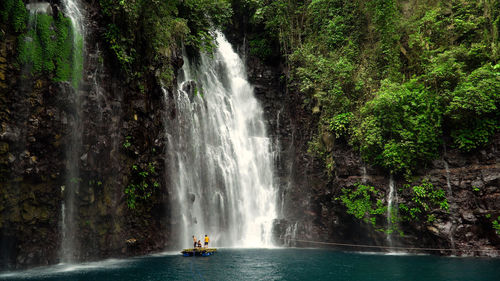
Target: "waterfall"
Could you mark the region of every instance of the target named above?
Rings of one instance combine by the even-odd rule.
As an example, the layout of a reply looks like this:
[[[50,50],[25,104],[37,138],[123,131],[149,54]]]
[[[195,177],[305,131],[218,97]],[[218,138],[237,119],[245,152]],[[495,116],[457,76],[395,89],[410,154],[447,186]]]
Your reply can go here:
[[[446,146],[444,142],[443,143],[443,156],[442,160],[445,168],[446,176],[446,180],[448,195],[448,200],[450,208],[451,225],[450,226],[449,232],[449,236],[451,247],[454,251],[455,245],[454,234],[456,227],[455,223],[456,219],[456,212],[454,212],[453,208],[452,199],[453,201],[453,196],[450,179],[450,174],[449,165],[447,161],[446,160]]]
[[[389,185],[389,192],[387,202],[388,202],[387,213],[387,222],[388,228],[387,235],[387,239],[389,246],[393,246],[392,235],[392,224],[393,204],[394,198],[396,197],[396,193],[394,185],[394,181],[392,173],[390,174]]]
[[[448,194],[451,199],[452,196],[452,190],[450,180],[450,172],[448,163],[445,158],[446,156],[446,148],[444,148],[443,156],[442,160],[445,168],[446,174],[446,182],[447,186]]]
[[[364,164],[361,168],[362,176],[362,183],[365,184],[367,183],[367,170],[365,165]]]
[[[79,0],[62,0],[64,9],[65,16],[70,17],[72,25],[73,41],[73,65],[72,69],[73,85],[76,91],[78,92],[78,85],[82,78],[83,62],[84,38],[85,31],[84,27],[82,10],[80,6]]]
[[[64,14],[71,19],[73,36],[72,82],[74,93],[74,114],[70,115],[71,120],[70,125],[71,125],[70,140],[66,147],[66,179],[65,186],[61,188],[64,196],[61,208],[61,231],[62,239],[60,248],[59,257],[61,262],[73,262],[78,252],[75,239],[78,228],[76,216],[77,212],[77,208],[75,200],[75,196],[78,192],[81,179],[79,169],[80,154],[82,147],[82,133],[83,127],[81,119],[81,97],[79,89],[79,84],[82,78],[81,72],[83,66],[84,32],[83,17],[79,4],[79,0],[62,0]]]
[[[215,32],[217,47],[213,55],[201,53],[198,62],[192,63],[184,55],[184,65],[178,81],[178,91],[171,96],[165,91],[165,101],[168,107],[165,117],[165,122],[167,145],[167,176],[170,180],[172,207],[171,219],[180,246],[191,245],[191,235],[201,238],[207,233],[211,239],[211,244],[217,246],[263,247],[271,245],[271,230],[273,221],[276,217],[276,197],[273,179],[273,162],[272,141],[267,135],[261,106],[255,97],[253,88],[247,80],[244,64],[221,32]]]
[[[296,244],[298,226],[298,222],[296,222],[292,225],[288,225],[285,232],[284,239],[284,245],[288,247],[295,247],[297,243]]]

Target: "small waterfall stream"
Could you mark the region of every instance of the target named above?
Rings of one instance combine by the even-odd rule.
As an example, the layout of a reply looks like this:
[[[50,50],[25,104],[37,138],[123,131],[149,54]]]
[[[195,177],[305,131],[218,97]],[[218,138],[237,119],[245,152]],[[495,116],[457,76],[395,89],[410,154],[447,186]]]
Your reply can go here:
[[[362,175],[362,179],[361,179],[363,184],[366,184],[367,182],[367,178],[368,180],[366,165],[362,165],[361,169]]]
[[[395,190],[394,181],[392,173],[390,174],[389,185],[389,192],[387,200],[388,204],[387,211],[387,224],[388,226],[387,239],[389,246],[393,247],[392,234],[392,227],[393,229],[392,223],[393,207],[393,203],[397,195]]]
[[[446,160],[446,146],[447,145],[443,144],[443,157],[442,159],[446,174],[446,181],[448,194],[447,199],[449,204],[450,218],[451,223],[449,232],[449,236],[451,247],[454,251],[455,247],[454,233],[456,229],[456,212],[454,212],[454,205],[452,201],[453,199],[453,195],[450,178],[450,171],[448,162]]]
[[[450,197],[451,197],[453,193],[452,192],[451,184],[450,179],[450,172],[448,163],[443,156],[443,161],[442,159],[445,168],[446,174],[446,178],[447,190]]]
[[[217,47],[213,56],[202,53],[197,63],[191,63],[185,55],[182,71],[178,83],[178,91],[170,98],[165,90],[165,103],[176,109],[166,113],[165,121],[167,144],[168,168],[166,172],[172,189],[172,218],[180,246],[189,246],[192,234],[199,238],[208,233],[213,245],[220,246],[261,247],[271,246],[271,230],[273,221],[276,217],[276,197],[274,184],[272,140],[267,136],[262,108],[254,95],[253,88],[247,80],[244,64],[221,32],[215,32]]]
[[[297,243],[296,238],[297,240],[298,222],[293,223],[295,224],[291,224],[287,226],[284,237],[284,245],[288,247],[295,247]]]
[[[78,251],[75,239],[76,233],[78,229],[76,217],[78,211],[76,206],[75,197],[78,192],[81,179],[79,169],[80,155],[82,147],[82,139],[81,100],[79,85],[82,78],[81,72],[82,68],[84,43],[84,28],[82,10],[80,6],[79,0],[62,0],[64,14],[71,19],[73,36],[73,49],[72,82],[74,93],[74,114],[70,116],[71,120],[71,132],[70,140],[66,148],[66,168],[67,172],[65,186],[61,188],[64,195],[61,208],[61,228],[62,238],[59,256],[61,262],[70,262],[74,261]]]

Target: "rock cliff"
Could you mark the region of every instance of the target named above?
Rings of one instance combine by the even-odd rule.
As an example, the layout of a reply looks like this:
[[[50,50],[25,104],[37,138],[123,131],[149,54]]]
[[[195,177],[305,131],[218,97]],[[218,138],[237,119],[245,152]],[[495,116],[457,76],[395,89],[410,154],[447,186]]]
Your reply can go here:
[[[275,225],[275,241],[280,244],[299,246],[335,246],[334,243],[348,243],[358,245],[371,245],[388,246],[386,233],[377,231],[372,226],[354,218],[337,198],[342,194],[342,188],[351,188],[360,183],[371,185],[385,194],[389,194],[389,173],[377,168],[364,163],[356,150],[341,140],[336,140],[330,136],[323,136],[323,144],[329,148],[335,164],[331,171],[327,169],[322,160],[314,157],[308,151],[308,142],[312,140],[316,131],[318,118],[313,109],[306,106],[300,92],[286,88],[283,79],[286,70],[278,62],[266,63],[253,56],[248,56],[247,61],[250,80],[254,83],[257,97],[263,102],[271,134],[280,148],[277,166],[279,183],[280,216]],[[412,199],[405,185],[418,183],[423,179],[428,179],[433,185],[446,191],[446,196],[450,206],[448,211],[432,210],[437,218],[434,222],[418,221],[399,223],[404,235],[393,234],[394,246],[412,248],[456,249],[448,250],[429,251],[430,253],[448,255],[480,255],[498,256],[500,237],[493,228],[492,221],[499,216],[500,176],[500,153],[498,149],[500,142],[499,134],[486,148],[470,153],[463,153],[451,147],[446,140],[441,152],[442,158],[435,160],[431,166],[424,170],[420,170],[410,183],[404,178],[395,178],[395,187],[398,191],[397,203],[406,203]],[[363,250],[363,247],[340,247],[349,250]],[[239,48],[244,52],[249,46]]]
[[[5,39],[0,42],[0,177],[0,242],[1,248],[0,267],[18,268],[36,265],[53,264],[60,261],[62,205],[67,192],[66,185],[68,181],[79,182],[75,201],[77,213],[74,222],[77,227],[74,260],[93,260],[102,258],[143,254],[161,250],[168,246],[168,192],[165,185],[164,161],[163,114],[164,108],[163,93],[154,76],[146,77],[148,88],[144,92],[131,86],[117,70],[116,62],[112,61],[104,46],[104,30],[99,9],[90,1],[83,3],[86,13],[87,27],[83,78],[80,88],[80,101],[75,100],[78,96],[68,82],[54,82],[46,75],[32,76],[29,71],[17,65],[16,34],[5,33]],[[162,183],[153,191],[147,205],[138,201],[135,209],[128,208],[124,189],[137,178],[139,172],[148,169],[148,180]],[[67,179],[67,154],[76,129],[83,135],[78,155],[79,178]],[[57,0],[50,3],[56,9],[59,4]],[[183,63],[178,54],[173,57]],[[76,124],[77,114],[82,121]]]
[[[145,254],[168,248],[171,243],[168,176],[165,172],[165,144],[163,122],[165,111],[164,94],[153,72],[144,78],[146,89],[135,88],[117,69],[117,62],[112,60],[105,43],[101,12],[92,1],[84,1],[87,25],[83,79],[79,96],[68,82],[55,82],[45,75],[33,75],[16,63],[17,34],[2,27],[0,46],[0,249],[0,267],[16,268],[60,262],[62,203],[67,193],[67,181],[78,181],[76,195],[76,261]],[[276,150],[276,176],[278,184],[278,216],[274,229],[276,244],[291,246],[335,246],[327,243],[348,243],[364,245],[388,245],[386,233],[374,230],[372,226],[349,215],[344,205],[338,200],[343,188],[354,187],[358,182],[373,186],[384,194],[388,194],[389,174],[381,169],[364,164],[357,151],[346,143],[327,135],[321,137],[332,157],[333,167],[327,169],[322,161],[308,153],[308,143],[317,131],[318,115],[312,108],[304,105],[303,97],[297,90],[287,86],[285,64],[278,58],[265,62],[247,53],[246,32],[242,26],[227,32],[246,58],[249,77],[264,108],[270,134]],[[410,184],[417,184],[424,178],[445,191],[450,210],[431,210],[435,220],[401,222],[400,227],[405,236],[393,235],[394,245],[404,247],[452,249],[433,252],[445,255],[497,255],[500,248],[500,238],[491,223],[500,215],[500,134],[487,147],[466,155],[455,149],[445,139],[440,159],[435,160],[431,166],[419,171]],[[146,203],[138,200],[134,209],[128,208],[125,190],[130,184],[144,179],[141,172],[148,171],[147,181],[160,183]],[[76,129],[83,134],[76,165],[79,170],[79,178],[67,179],[67,152]],[[412,199],[405,186],[407,179],[395,177],[396,203],[403,204]],[[178,49],[171,58],[178,70],[183,64]],[[54,10],[58,9],[59,1],[49,1]],[[166,94],[172,94],[176,89],[169,88]],[[76,124],[76,115],[82,119]]]

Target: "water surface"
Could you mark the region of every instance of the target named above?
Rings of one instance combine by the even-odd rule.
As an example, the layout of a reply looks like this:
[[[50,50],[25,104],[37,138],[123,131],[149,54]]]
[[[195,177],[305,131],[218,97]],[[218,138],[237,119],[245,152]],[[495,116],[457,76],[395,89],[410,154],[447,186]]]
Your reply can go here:
[[[113,260],[75,265],[59,265],[23,271],[0,273],[0,280],[90,280],[94,281],[115,280],[125,281],[134,280],[285,280],[405,280],[473,281],[500,280],[500,259],[480,258],[457,258],[426,256],[347,253],[330,250],[308,249],[220,249],[216,255],[208,257],[183,257],[175,253],[120,260]]]

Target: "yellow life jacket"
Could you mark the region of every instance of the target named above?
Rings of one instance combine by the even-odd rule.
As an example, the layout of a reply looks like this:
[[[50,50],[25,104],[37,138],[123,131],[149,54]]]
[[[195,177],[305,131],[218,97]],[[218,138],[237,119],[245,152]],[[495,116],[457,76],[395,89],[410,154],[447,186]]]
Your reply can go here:
[[[205,242],[209,242],[209,237],[207,236],[205,236]]]

